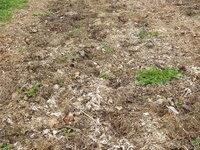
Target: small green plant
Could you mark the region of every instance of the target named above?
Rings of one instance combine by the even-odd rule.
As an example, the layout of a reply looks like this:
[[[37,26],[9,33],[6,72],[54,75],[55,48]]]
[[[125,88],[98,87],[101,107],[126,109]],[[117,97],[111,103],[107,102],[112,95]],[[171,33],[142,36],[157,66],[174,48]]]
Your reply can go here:
[[[24,93],[27,97],[32,98],[30,97],[35,97],[37,94],[39,90],[39,87],[42,85],[39,83],[37,83],[33,85],[29,88],[25,87],[17,88],[17,92],[20,93]]]
[[[9,19],[11,16],[13,10],[17,8],[21,8],[22,7],[26,4],[27,0],[0,0],[0,21],[5,21],[9,20]]]
[[[108,44],[104,43],[103,45],[102,43],[102,48],[103,52],[108,53],[109,54],[114,52],[114,49],[109,46]]]
[[[64,87],[65,80],[63,79],[58,79],[57,78],[56,83],[62,87],[63,85]]]
[[[61,133],[66,137],[70,137],[70,136],[74,135],[75,129],[71,127],[67,126],[68,127],[65,127],[61,129]]]
[[[101,72],[99,76],[101,79],[108,80],[112,77],[108,74],[110,73],[105,72],[102,72],[102,74]]]
[[[68,34],[67,32],[68,36],[69,36],[73,38],[81,36],[83,33],[84,35],[84,28],[79,25],[76,25]]]
[[[144,39],[155,37],[156,37],[160,34],[156,31],[148,31],[144,29],[142,29],[138,34],[139,39],[143,40]]]
[[[140,85],[157,84],[165,84],[174,78],[179,78],[183,75],[182,74],[178,69],[174,68],[168,68],[160,69],[156,67],[149,67],[151,68],[143,69],[137,72],[136,79],[136,80]]]
[[[184,102],[180,100],[175,103],[176,107],[181,108],[183,107],[184,103]]]
[[[0,150],[10,150],[10,148],[9,144],[5,143],[3,143],[2,145],[1,143]]]
[[[23,53],[27,51],[25,48],[19,48],[18,51],[19,53]]]
[[[25,93],[28,97],[35,97],[36,96],[38,91],[39,91],[40,84],[38,83],[35,84],[31,87],[26,90]]]
[[[200,137],[197,138],[191,141],[192,144],[196,150],[199,150],[200,148]]]

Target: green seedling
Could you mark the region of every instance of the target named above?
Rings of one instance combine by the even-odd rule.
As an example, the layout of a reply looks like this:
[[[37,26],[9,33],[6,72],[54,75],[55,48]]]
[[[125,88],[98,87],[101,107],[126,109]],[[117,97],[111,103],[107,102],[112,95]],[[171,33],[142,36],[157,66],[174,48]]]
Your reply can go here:
[[[71,38],[82,36],[80,35],[84,34],[84,28],[80,26],[76,25],[78,26],[75,26],[72,30],[67,33],[69,37],[73,37]]]
[[[102,43],[102,48],[103,52],[108,53],[109,54],[114,52],[114,49],[109,46],[109,45],[104,43],[103,45]]]
[[[179,100],[180,101],[178,101],[175,103],[178,108],[182,108],[184,104],[184,102]]]
[[[197,138],[191,141],[192,145],[194,146],[195,150],[199,150],[200,148],[200,137]]]
[[[10,148],[9,144],[5,143],[4,143],[0,146],[0,150],[10,150]]]
[[[27,49],[23,48],[22,48],[18,49],[19,54],[20,53],[23,53],[27,51]]]
[[[28,97],[35,97],[37,94],[39,90],[40,84],[38,83],[36,84],[35,84],[31,87],[26,90],[25,93]]]
[[[156,37],[160,34],[156,31],[148,31],[144,29],[142,29],[138,34],[139,39],[142,39],[140,40],[151,38]]]
[[[24,87],[18,88],[17,87],[17,92],[20,93],[24,93],[27,97],[32,98],[30,97],[35,97],[37,94],[41,85],[40,83],[37,83],[33,85],[29,88]]]
[[[103,73],[100,73],[99,78],[106,80],[108,80],[112,77],[108,74],[110,73],[105,72],[101,72]]]
[[[165,84],[174,78],[179,78],[183,75],[182,74],[178,69],[174,68],[168,68],[160,69],[156,67],[149,67],[151,68],[143,69],[137,72],[136,79],[136,80],[140,85],[157,84],[155,85],[161,84]]]
[[[71,127],[67,126],[68,127],[65,127],[61,129],[61,133],[64,134],[65,137],[69,137],[73,135],[74,135],[75,129]]]

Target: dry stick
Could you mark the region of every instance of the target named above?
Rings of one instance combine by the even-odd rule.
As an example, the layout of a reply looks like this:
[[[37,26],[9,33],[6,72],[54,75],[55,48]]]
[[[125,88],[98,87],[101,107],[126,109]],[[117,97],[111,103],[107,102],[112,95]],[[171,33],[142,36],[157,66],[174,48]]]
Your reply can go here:
[[[70,104],[71,106],[80,111],[86,116],[92,120],[92,121],[96,122],[96,120],[91,116],[84,111],[80,109],[76,108],[78,107],[72,106],[72,104]]]
[[[86,113],[82,110],[80,110],[81,112],[92,120],[96,122],[96,120],[91,116]]]

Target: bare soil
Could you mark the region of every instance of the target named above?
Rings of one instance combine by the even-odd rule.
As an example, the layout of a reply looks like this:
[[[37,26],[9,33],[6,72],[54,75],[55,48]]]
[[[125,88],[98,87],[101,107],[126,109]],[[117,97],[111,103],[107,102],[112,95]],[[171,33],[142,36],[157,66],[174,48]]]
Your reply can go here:
[[[191,150],[198,149],[198,145],[194,145],[193,141],[200,136],[200,4],[199,0],[162,1],[158,0],[100,0],[30,0],[27,7],[16,12],[11,21],[0,25],[0,143],[8,143],[12,149],[21,150],[101,150]],[[156,85],[140,86],[135,81],[135,75],[138,70],[150,66],[156,66],[161,68],[170,66],[179,68],[185,74],[181,79],[172,81],[165,85]],[[138,36],[142,29],[159,35],[140,39]],[[27,95],[27,89],[38,83],[40,85],[32,97]],[[103,73],[109,76],[105,79],[100,78]]]

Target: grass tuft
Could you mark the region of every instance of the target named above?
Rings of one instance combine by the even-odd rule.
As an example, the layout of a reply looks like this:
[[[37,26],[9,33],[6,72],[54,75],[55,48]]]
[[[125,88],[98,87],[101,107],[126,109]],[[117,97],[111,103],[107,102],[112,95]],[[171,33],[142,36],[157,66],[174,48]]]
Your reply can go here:
[[[62,128],[60,132],[66,137],[69,137],[74,135],[76,131],[76,129],[68,126],[63,128]]]
[[[139,31],[141,32],[138,33],[138,38],[142,40],[145,39],[156,37],[160,34],[156,31],[148,31],[144,29],[143,29]]]
[[[39,91],[39,89],[41,85],[40,83],[37,83],[28,88],[26,87],[17,88],[18,93],[24,93],[28,98],[35,97]]]
[[[99,77],[102,79],[106,80],[110,79],[110,78],[109,74],[105,73],[101,73]]]
[[[35,84],[30,88],[25,91],[25,94],[29,97],[35,97],[37,94],[39,90],[40,84],[38,83],[36,84]]]
[[[0,21],[5,21],[9,20],[12,14],[12,11],[17,8],[22,8],[20,7],[24,6],[27,1],[28,0],[0,0]]]
[[[104,52],[108,54],[110,54],[114,52],[115,50],[106,43],[103,43],[102,46],[103,53]]]
[[[199,137],[195,139],[193,141],[192,139],[192,144],[195,148],[195,149],[199,150],[200,148],[200,137]]]
[[[0,150],[10,150],[10,148],[9,144],[5,143],[4,143],[0,146]]]
[[[137,74],[136,76],[136,80],[140,85],[157,84],[155,85],[161,84],[165,84],[174,78],[179,78],[183,75],[182,74],[178,69],[174,68],[168,68],[160,69],[156,67],[151,67],[149,68],[140,70]]]

